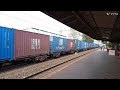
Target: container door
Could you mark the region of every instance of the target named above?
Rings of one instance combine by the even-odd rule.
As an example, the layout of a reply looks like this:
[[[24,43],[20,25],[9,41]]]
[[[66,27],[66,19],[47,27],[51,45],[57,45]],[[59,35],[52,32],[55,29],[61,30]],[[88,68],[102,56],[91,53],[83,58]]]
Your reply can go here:
[[[9,59],[13,58],[13,48],[14,38],[13,40],[14,34],[14,30],[9,28],[1,27],[0,28],[0,60]]]

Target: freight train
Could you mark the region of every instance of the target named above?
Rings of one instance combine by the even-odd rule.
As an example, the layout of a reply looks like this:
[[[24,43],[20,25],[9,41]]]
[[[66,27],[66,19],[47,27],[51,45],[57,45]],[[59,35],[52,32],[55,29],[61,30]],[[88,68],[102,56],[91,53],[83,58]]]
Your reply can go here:
[[[0,26],[0,65],[1,67],[4,63],[9,62],[13,64],[15,64],[16,61],[20,61],[22,60],[27,61],[31,61],[36,62],[48,60],[47,59],[48,56],[56,57],[60,57],[62,54],[73,53],[90,49],[95,48],[100,46],[98,44],[85,42],[78,40],[63,38],[58,36],[54,36],[48,35],[32,32],[27,31],[19,30],[12,28],[4,27]]]

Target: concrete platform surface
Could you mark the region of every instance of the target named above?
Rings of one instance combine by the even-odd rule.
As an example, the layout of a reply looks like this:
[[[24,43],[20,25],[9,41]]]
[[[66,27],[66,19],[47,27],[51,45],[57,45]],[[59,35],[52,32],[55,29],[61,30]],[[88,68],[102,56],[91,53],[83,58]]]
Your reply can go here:
[[[108,52],[99,50],[95,51],[95,52],[91,54],[79,61],[73,64],[59,72],[55,74],[48,78],[49,79],[120,79],[120,57],[118,56],[109,55]]]

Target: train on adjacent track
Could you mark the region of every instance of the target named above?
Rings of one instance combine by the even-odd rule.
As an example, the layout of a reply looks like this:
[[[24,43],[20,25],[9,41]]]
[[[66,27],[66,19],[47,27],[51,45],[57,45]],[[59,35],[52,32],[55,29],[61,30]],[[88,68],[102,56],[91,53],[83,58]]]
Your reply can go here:
[[[94,48],[99,47],[99,45],[94,43],[90,43],[78,40],[70,39],[57,36],[54,36],[48,35],[32,32],[20,30],[12,28],[11,28],[0,26],[0,65],[1,67],[4,63],[9,62],[13,64],[15,64],[15,62],[23,60],[26,61],[31,61],[36,62],[48,60],[47,59],[48,56],[55,57],[60,57],[62,54],[73,53],[90,49]]]

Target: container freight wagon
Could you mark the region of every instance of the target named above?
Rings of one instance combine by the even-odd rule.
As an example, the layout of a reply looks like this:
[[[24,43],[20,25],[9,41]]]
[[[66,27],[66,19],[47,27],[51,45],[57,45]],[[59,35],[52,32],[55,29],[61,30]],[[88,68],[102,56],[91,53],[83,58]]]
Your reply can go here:
[[[85,49],[85,43],[86,42],[82,41],[81,45],[82,47],[83,52]]]
[[[98,47],[96,46],[98,45],[94,43],[94,48]]]
[[[5,61],[13,61],[11,62],[22,60],[27,60],[38,61],[42,61],[47,59],[47,54],[49,54],[49,37],[48,35],[44,35],[30,32],[24,31],[13,29],[8,28],[4,27],[0,27],[0,61],[4,62]]]
[[[93,43],[90,43],[90,49],[94,48],[93,47]]]
[[[88,48],[91,49],[91,43],[89,43]]]
[[[10,28],[2,27],[0,25],[0,62],[4,62],[4,61],[12,59],[14,56],[14,29]]]
[[[69,39],[67,39],[67,53],[74,53],[75,52],[74,48],[75,50],[75,40]]]
[[[84,42],[84,50],[87,50],[87,42]]]
[[[14,58],[22,58],[27,57],[31,58],[36,61],[42,61],[46,59],[47,58],[47,54],[49,54],[49,36],[47,35],[40,34],[31,32],[18,30],[14,30]]]
[[[91,48],[94,48],[94,43],[91,43]]]
[[[75,51],[77,52],[81,51],[82,47],[81,45],[83,45],[81,43],[83,42],[79,40],[75,40]]]
[[[92,43],[92,48],[95,48],[95,43]]]
[[[91,43],[88,43],[88,50],[91,49]]]
[[[86,42],[86,50],[88,50],[89,44],[90,43]]]
[[[97,47],[96,46],[95,42],[94,44],[93,42],[93,48]]]
[[[58,37],[54,36],[50,36],[50,54],[54,57],[59,57],[60,55],[65,53],[66,51],[67,39],[65,38]]]
[[[100,47],[99,44],[96,44],[96,47]]]
[[[81,41],[81,49],[83,52],[83,48],[84,44],[83,41]]]
[[[96,48],[100,46],[98,44],[94,44],[95,49]]]
[[[94,43],[92,43],[92,48],[95,48],[96,46],[96,44]]]

